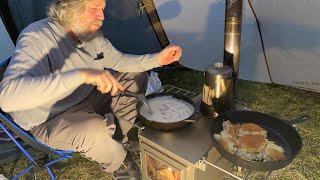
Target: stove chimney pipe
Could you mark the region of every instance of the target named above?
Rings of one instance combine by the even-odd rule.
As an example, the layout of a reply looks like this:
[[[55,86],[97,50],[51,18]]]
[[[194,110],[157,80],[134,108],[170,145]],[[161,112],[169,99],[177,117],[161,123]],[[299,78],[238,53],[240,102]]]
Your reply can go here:
[[[243,0],[226,0],[225,17],[225,22],[224,43],[224,55],[223,64],[231,67],[233,71],[234,93],[235,97],[237,97],[237,90],[239,65],[240,48],[241,36],[242,14],[242,6]]]

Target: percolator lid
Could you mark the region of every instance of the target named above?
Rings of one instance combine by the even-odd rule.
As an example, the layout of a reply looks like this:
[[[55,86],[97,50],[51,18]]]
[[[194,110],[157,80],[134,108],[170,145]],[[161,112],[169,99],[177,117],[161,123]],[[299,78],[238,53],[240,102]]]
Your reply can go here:
[[[232,74],[232,69],[231,67],[227,65],[222,65],[224,64],[219,62],[217,63],[212,64],[214,65],[209,65],[206,71],[207,72],[213,75],[220,74],[224,75],[231,74]]]

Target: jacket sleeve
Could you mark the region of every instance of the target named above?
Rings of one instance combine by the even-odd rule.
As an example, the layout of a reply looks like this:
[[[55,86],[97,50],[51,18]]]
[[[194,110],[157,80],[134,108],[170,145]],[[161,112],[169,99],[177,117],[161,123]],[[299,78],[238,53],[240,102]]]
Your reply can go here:
[[[105,55],[104,56],[104,67],[106,68],[110,68],[120,72],[143,72],[160,66],[156,58],[157,54],[134,55],[130,54],[126,54],[119,51],[106,39],[104,39],[103,46],[104,47],[103,51]]]
[[[72,93],[76,88],[80,86],[83,82],[78,69],[65,72],[56,71],[54,72],[50,72],[49,63],[47,53],[41,42],[37,33],[35,32],[23,32],[19,37],[16,49],[6,70],[3,79],[0,84],[0,105],[3,111],[8,112],[20,111],[34,108],[46,104],[52,104]]]

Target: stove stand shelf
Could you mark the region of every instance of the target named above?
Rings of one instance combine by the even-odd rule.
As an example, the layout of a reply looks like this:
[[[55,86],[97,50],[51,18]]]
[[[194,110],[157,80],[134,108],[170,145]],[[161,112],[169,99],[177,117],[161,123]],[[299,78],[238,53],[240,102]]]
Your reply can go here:
[[[222,163],[219,161],[226,161],[220,154],[214,157],[218,158],[217,159],[213,161],[209,162],[207,159],[207,157],[203,157],[201,160],[200,159],[196,165],[196,168],[200,169],[203,171],[205,171],[207,167],[207,165],[214,168],[225,174],[225,177],[222,179],[228,179],[229,176],[232,179],[242,180],[251,179],[256,179],[256,178],[268,180],[273,171],[268,171],[264,172],[260,171],[255,171],[245,168],[240,167],[230,163],[228,166],[223,167],[220,165],[218,165]],[[258,176],[260,177],[255,177]]]

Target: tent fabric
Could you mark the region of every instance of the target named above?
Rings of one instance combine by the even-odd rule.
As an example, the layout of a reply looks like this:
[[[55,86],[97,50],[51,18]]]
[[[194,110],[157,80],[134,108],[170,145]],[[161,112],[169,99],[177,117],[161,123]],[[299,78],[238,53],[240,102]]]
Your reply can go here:
[[[313,91],[320,92],[320,81],[319,77],[320,61],[320,27],[319,18],[320,14],[319,9],[320,5],[320,1],[283,0],[282,1],[274,0],[262,1],[264,0],[255,0],[255,7],[257,14],[262,26],[262,34],[265,44],[267,59],[272,77],[275,83],[287,85]]]
[[[194,3],[194,1],[174,0],[165,0],[161,1],[155,1],[156,7],[162,23],[170,42],[176,44],[181,44],[183,51],[183,55],[181,60],[181,64],[192,69],[203,71],[207,68],[207,66],[216,62],[223,62],[224,42],[225,6],[225,0],[205,0]],[[240,70],[240,78],[244,79],[270,83],[271,82],[269,77],[262,49],[259,35],[253,14],[249,6],[247,1],[243,1],[243,8],[242,31],[241,40],[240,63],[239,72]]]
[[[19,32],[25,27],[29,24],[33,22],[41,19],[45,17],[46,17],[46,9],[47,5],[51,2],[48,0],[5,0],[3,1],[7,1],[10,14],[9,16],[11,16],[14,24],[18,32]]]
[[[261,26],[262,38],[265,46],[266,60],[264,57],[259,34],[253,13],[247,0],[243,0],[243,12],[239,74],[241,79],[271,83],[271,78],[276,83],[300,88],[312,91],[320,92],[319,67],[320,69],[320,24],[318,23],[320,1],[282,0],[252,0],[254,8]],[[206,0],[194,2],[195,1],[173,0],[163,0],[161,1],[155,1],[157,10],[166,33],[170,42],[183,45],[184,53],[181,62],[183,65],[193,69],[204,71],[208,65],[217,62],[222,62],[224,42],[224,22],[225,0]],[[269,66],[270,76],[269,75],[267,65]]]
[[[11,17],[8,5],[8,1],[7,0],[4,0],[0,1],[0,15],[1,19],[3,22],[14,44],[16,43],[15,40],[17,39],[18,35],[18,31],[16,27],[15,26],[14,22],[12,21],[12,17]]]
[[[161,50],[161,47],[156,36],[149,20],[146,13],[139,14],[139,8],[138,6],[139,0],[108,0],[105,12],[106,19],[105,20],[102,29],[106,36],[112,43],[116,47],[123,52],[127,53],[136,54],[155,53]]]
[[[6,60],[10,57],[11,57],[14,51],[14,45],[11,39],[1,18],[0,19],[0,52],[0,63]]]

